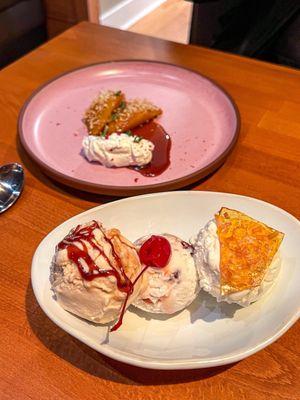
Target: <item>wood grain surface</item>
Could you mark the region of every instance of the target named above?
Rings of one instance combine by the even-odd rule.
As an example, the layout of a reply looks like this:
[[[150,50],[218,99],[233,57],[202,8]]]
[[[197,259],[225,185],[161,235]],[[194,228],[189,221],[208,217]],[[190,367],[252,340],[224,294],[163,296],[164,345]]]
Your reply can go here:
[[[265,200],[285,209],[296,217],[300,217],[300,75],[299,71],[196,47],[182,45],[85,23],[81,23],[0,72],[0,164],[19,160],[25,166],[26,182],[24,192],[15,206],[0,216],[1,326],[0,398],[4,400],[49,399],[53,400],[78,399],[116,400],[124,399],[147,400],[186,399],[243,400],[284,399],[295,400],[300,398],[299,352],[300,324],[296,324],[280,339],[264,350],[238,363],[220,368],[186,371],[153,371],[128,366],[106,358],[71,337],[51,322],[40,309],[34,297],[30,283],[30,271],[31,259],[37,245],[47,233],[68,218],[91,207],[114,199],[84,193],[59,185],[42,174],[36,165],[27,157],[17,138],[17,117],[23,103],[33,90],[55,75],[78,66],[105,60],[128,58],[140,58],[166,61],[192,68],[218,81],[234,98],[241,112],[242,127],[238,145],[227,161],[217,172],[190,188],[194,190],[212,190],[243,194]]]
[[[139,20],[133,25],[128,28],[129,31],[137,33],[143,34],[167,40],[170,40],[181,43],[189,43],[190,25],[192,15],[193,3],[185,0],[167,0],[150,13]]]
[[[92,7],[92,2],[94,5],[99,4],[99,0],[54,0],[43,0],[46,17],[47,26],[48,38],[51,38],[62,32],[81,21],[87,20],[91,17],[94,18],[94,13],[95,7]]]

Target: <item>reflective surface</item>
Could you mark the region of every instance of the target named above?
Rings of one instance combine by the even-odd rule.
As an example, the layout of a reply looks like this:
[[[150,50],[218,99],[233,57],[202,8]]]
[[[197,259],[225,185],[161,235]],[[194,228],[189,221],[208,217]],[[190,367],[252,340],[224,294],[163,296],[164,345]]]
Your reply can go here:
[[[13,205],[18,198],[22,190],[24,182],[24,172],[22,166],[16,163],[12,163],[10,164],[4,165],[0,167],[0,213],[6,211],[9,207]]]

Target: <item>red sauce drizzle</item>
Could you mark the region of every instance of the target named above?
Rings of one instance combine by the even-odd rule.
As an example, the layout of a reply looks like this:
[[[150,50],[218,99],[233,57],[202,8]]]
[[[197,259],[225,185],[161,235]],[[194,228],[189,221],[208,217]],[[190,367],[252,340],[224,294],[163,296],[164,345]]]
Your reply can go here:
[[[160,268],[166,266],[169,260],[171,252],[171,247],[167,239],[161,236],[152,236],[140,247],[139,255],[141,262],[146,266],[138,275],[133,282],[127,277],[123,268],[120,258],[115,251],[112,241],[106,236],[104,231],[97,221],[93,221],[89,226],[83,226],[79,225],[64,238],[56,247],[60,250],[66,249],[68,254],[68,258],[75,263],[83,279],[90,281],[96,278],[103,277],[114,276],[117,282],[117,286],[120,291],[126,293],[126,297],[121,309],[120,315],[118,321],[110,330],[112,332],[116,330],[121,326],[129,297],[133,293],[134,285],[149,266]],[[97,243],[94,234],[94,229],[99,229],[103,234],[104,240],[109,243],[111,248],[113,257],[117,265],[117,269],[104,252],[104,251]],[[99,252],[107,262],[111,269],[107,270],[100,270],[88,253],[88,249],[85,242],[89,243],[91,247]],[[77,246],[80,242],[82,249]]]
[[[123,305],[118,322],[112,327],[111,331],[118,329],[121,325],[129,296],[132,294],[134,286],[130,279],[126,275],[119,257],[116,253],[112,242],[105,234],[104,230],[101,227],[95,220],[92,224],[83,227],[79,225],[60,242],[56,247],[60,250],[66,249],[68,254],[68,258],[75,263],[83,279],[90,281],[96,278],[103,277],[114,276],[117,282],[117,286],[120,291],[126,293],[126,297]],[[117,269],[107,256],[103,250],[97,243],[95,239],[94,232],[95,229],[100,229],[103,234],[105,241],[110,244],[112,254],[117,265]],[[89,255],[88,253],[88,249],[85,242],[89,243],[91,247],[99,252],[107,262],[111,269],[107,270],[100,270]],[[82,245],[82,250],[78,247],[78,243]]]
[[[136,128],[132,132],[133,134],[144,138],[151,141],[155,146],[153,153],[153,157],[150,163],[143,167],[131,167],[140,173],[145,176],[150,177],[158,176],[168,168],[170,164],[170,160],[171,138],[166,132],[163,127],[155,122],[151,121],[151,122]]]

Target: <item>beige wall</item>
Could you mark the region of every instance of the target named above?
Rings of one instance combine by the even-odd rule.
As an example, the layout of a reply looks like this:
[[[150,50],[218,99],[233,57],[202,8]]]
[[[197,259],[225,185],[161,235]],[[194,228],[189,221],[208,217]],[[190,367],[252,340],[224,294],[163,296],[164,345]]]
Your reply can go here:
[[[100,0],[101,14],[108,12],[111,9],[117,5],[123,2],[123,0]]]

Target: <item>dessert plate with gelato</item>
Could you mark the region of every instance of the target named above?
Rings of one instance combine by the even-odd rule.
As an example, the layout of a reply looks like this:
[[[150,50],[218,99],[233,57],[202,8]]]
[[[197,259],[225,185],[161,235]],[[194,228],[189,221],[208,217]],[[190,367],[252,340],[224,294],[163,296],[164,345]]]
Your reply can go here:
[[[298,245],[300,237],[300,222],[283,210],[262,201],[247,197],[225,193],[183,191],[139,196],[103,205],[77,215],[56,228],[41,242],[34,255],[32,266],[32,283],[35,295],[44,312],[60,327],[95,350],[112,358],[137,366],[160,369],[202,368],[226,364],[240,360],[262,349],[280,337],[299,318],[300,302],[299,295],[300,263],[298,255]]]
[[[224,162],[236,143],[239,130],[239,116],[236,106],[228,94],[214,82],[196,72],[171,64],[148,61],[115,61],[86,66],[62,75],[47,83],[36,91],[24,105],[19,118],[19,131],[21,142],[29,154],[48,175],[63,183],[79,189],[97,193],[121,196],[179,188],[192,183],[212,172]]]

